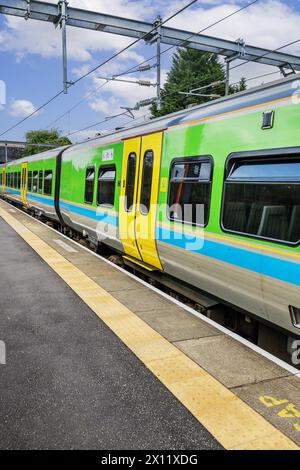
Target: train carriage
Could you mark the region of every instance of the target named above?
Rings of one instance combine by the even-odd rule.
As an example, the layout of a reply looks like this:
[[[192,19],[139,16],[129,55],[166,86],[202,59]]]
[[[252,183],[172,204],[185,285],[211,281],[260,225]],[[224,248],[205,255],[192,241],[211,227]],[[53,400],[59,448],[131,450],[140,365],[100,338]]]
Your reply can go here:
[[[18,204],[22,204],[21,189],[21,172],[22,170],[20,161],[16,161],[7,164],[5,169],[6,177],[6,182],[5,193],[7,198]]]
[[[142,125],[122,130],[52,153],[53,158],[42,154],[27,159],[26,205],[39,208],[47,215],[47,210],[63,225],[71,228],[96,243],[100,242],[119,252],[129,261],[150,270],[155,270],[203,291],[224,302],[299,336],[300,319],[300,134],[298,129],[300,122],[299,95],[295,86],[298,78],[294,76],[270,84],[148,122]],[[39,174],[51,170],[54,180],[51,195],[33,193],[33,179],[40,189]],[[46,208],[45,199],[51,200],[51,212]],[[14,163],[22,169],[25,161]],[[11,172],[10,164],[5,171]]]
[[[25,157],[14,162],[10,163],[6,166],[7,179],[6,198],[18,204],[24,205],[28,209],[34,211],[38,214],[53,220],[59,221],[55,207],[55,194],[57,170],[57,155],[67,147],[48,151],[29,157]]]

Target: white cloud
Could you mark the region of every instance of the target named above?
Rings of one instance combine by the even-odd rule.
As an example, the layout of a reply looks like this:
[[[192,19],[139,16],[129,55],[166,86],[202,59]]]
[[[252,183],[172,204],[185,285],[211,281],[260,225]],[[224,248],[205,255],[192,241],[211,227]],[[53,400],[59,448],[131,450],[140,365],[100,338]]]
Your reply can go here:
[[[36,108],[35,107],[31,101],[25,100],[15,100],[10,104],[9,114],[15,117],[19,117],[22,118],[27,116],[34,112]]]
[[[246,43],[272,49],[298,38],[298,27],[300,20],[300,11],[287,4],[282,0],[267,0],[257,3],[204,32],[207,35],[213,35],[233,40],[242,37]],[[52,24],[30,20],[26,22],[22,19],[6,16],[6,27],[0,33],[0,50],[14,52],[17,61],[21,61],[29,54],[37,54],[45,58],[61,57],[61,38],[59,29],[55,30]],[[69,58],[83,64],[74,68],[75,76],[81,75],[79,69],[86,71],[95,63],[95,55],[102,51],[107,58],[111,51],[116,51],[131,43],[133,39],[115,35],[69,27],[68,32],[68,50]],[[182,7],[182,0],[168,0],[161,2],[153,0],[73,0],[71,6],[125,17],[151,21],[160,12],[164,19]],[[173,19],[166,25],[197,32],[235,11],[246,3],[240,1],[202,0]],[[127,68],[133,63],[138,63],[144,61],[142,55],[138,53],[136,48],[132,48],[101,69],[101,73],[110,75]],[[300,43],[291,48],[282,51],[300,53]],[[170,54],[165,54],[163,58],[167,58]],[[149,47],[149,55],[153,52]],[[51,0],[53,4],[57,0]]]
[[[266,48],[274,48],[285,44],[299,37],[299,32],[298,28],[300,17],[300,12],[280,0],[266,0],[257,3],[220,23],[204,32],[203,34],[216,36],[232,40],[243,38],[247,43]],[[181,28],[197,32],[203,29],[237,10],[245,4],[240,2],[225,2],[207,9],[201,6],[193,11],[187,10],[172,20],[168,23],[174,27]],[[300,51],[300,44],[293,46],[294,51]]]
[[[61,57],[61,35],[58,27],[57,31],[51,23],[41,22],[33,20],[25,21],[23,19],[11,16],[6,16],[6,28],[0,32],[0,50],[14,52],[16,56],[17,61],[20,61],[29,54],[38,54],[45,58]],[[118,50],[133,42],[134,39],[115,35],[77,28],[69,27],[67,32],[68,40],[68,52],[69,58],[82,62],[91,61],[96,51],[105,51]],[[142,19],[153,11],[154,16],[154,9],[151,5],[151,0],[138,0],[134,1],[126,0],[73,0],[71,6],[116,15],[120,15],[129,18]],[[135,60],[139,60],[139,56],[132,49],[124,54],[128,59]],[[52,3],[57,3],[56,0],[51,0]]]

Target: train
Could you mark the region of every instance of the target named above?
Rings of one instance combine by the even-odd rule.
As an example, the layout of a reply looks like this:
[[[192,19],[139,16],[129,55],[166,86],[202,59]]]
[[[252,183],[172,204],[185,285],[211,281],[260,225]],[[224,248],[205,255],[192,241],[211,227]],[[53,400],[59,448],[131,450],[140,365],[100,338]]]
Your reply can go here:
[[[52,222],[61,228],[72,231],[96,246],[108,248],[128,263],[150,273],[155,273],[207,295],[213,299],[265,324],[273,326],[293,337],[300,337],[300,75],[293,75],[273,82],[145,122],[105,133],[87,141],[48,151],[0,165],[0,192],[2,197]]]

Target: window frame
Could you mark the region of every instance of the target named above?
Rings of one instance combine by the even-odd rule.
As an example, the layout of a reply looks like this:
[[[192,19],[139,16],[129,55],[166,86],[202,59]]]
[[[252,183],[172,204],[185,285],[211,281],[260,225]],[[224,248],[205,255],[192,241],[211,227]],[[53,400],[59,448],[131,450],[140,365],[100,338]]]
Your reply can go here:
[[[139,165],[142,165],[142,177],[140,183],[140,195],[138,203],[139,211],[142,216],[149,216],[149,215],[151,208],[152,187],[153,183],[153,175],[155,163],[155,153],[153,149],[149,148],[150,149],[145,150],[142,158],[140,158],[140,162]],[[153,161],[151,179],[151,187],[149,203],[149,208],[147,212],[142,211],[143,205],[141,201],[142,197],[142,192],[144,184],[145,172],[145,166],[144,164],[146,155],[148,152],[152,152],[153,156]]]
[[[84,189],[84,194],[83,196],[84,204],[91,205],[93,205],[94,201],[95,194],[95,190],[96,172],[96,166],[91,164],[92,165],[88,165],[85,170]],[[92,200],[91,202],[87,202],[86,199],[86,190],[87,176],[87,172],[90,170],[94,170],[94,178],[93,193]],[[98,190],[98,185],[97,188]],[[99,176],[99,173],[98,174]]]
[[[16,172],[17,178],[16,184],[16,188],[17,190],[21,190],[22,189],[21,182],[21,171],[17,171],[19,172]]]
[[[39,170],[38,173],[38,182],[37,193],[43,195],[44,193],[44,172],[43,170]],[[42,187],[40,187],[40,182],[42,182]]]
[[[38,194],[39,178],[39,171],[37,170],[33,170],[32,173],[33,174],[32,179],[32,191],[30,191],[34,194]],[[36,178],[36,191],[34,191],[34,182]],[[37,176],[34,175],[36,174]]]
[[[32,192],[33,172],[30,170],[29,169],[27,176],[27,192]]]
[[[249,239],[260,241],[265,241],[270,243],[292,247],[298,247],[300,244],[300,236],[298,242],[292,242],[266,237],[258,235],[239,232],[225,228],[223,222],[225,212],[224,212],[227,178],[229,174],[230,165],[232,165],[232,161],[242,160],[242,161],[255,159],[263,161],[267,161],[273,158],[281,157],[281,161],[287,160],[288,162],[294,155],[294,159],[300,161],[300,147],[290,147],[286,148],[267,149],[252,151],[238,152],[234,152],[228,155],[224,168],[222,194],[221,207],[219,223],[222,232],[232,234]],[[259,181],[252,179],[252,181],[258,185],[272,184],[276,185],[283,184],[300,184],[300,181],[286,180],[288,181],[273,181],[263,180]],[[251,183],[251,181],[242,180],[238,180],[235,182],[231,180],[230,184],[245,183]]]
[[[125,195],[124,208],[126,212],[126,213],[130,214],[133,212],[134,204],[135,204],[134,197],[135,190],[138,189],[134,186],[136,186],[136,180],[138,186],[137,176],[137,172],[139,168],[139,159],[137,153],[133,151],[131,151],[128,156],[127,161],[126,175],[125,186]],[[127,189],[128,189],[128,179],[129,161],[130,157],[134,155],[135,157],[135,170],[134,174],[133,191],[133,202],[132,206],[128,209]]]
[[[173,223],[179,223],[183,226],[190,226],[203,228],[207,227],[210,221],[211,209],[212,192],[214,176],[214,157],[210,154],[206,154],[208,155],[191,156],[177,157],[171,160],[170,165],[169,172],[168,185],[167,208],[166,212],[168,220]],[[186,163],[187,161],[196,162],[200,161],[207,162],[211,163],[211,170],[210,187],[208,203],[208,208],[209,212],[207,220],[205,224],[197,224],[180,220],[175,220],[170,217],[169,210],[169,206],[171,187],[171,175],[173,166],[177,163]],[[207,182],[205,179],[203,182]]]
[[[47,169],[43,171],[43,194],[47,196],[52,196],[53,192],[53,173],[54,173],[52,169]],[[49,174],[51,174],[51,190],[50,194],[48,191],[46,194],[45,189],[45,183],[46,179]]]
[[[116,188],[117,180],[117,167],[115,163],[110,164],[100,165],[97,174],[97,188],[96,201],[96,205],[100,207],[104,207],[112,209],[116,208],[115,207]],[[115,181],[114,194],[114,202],[112,205],[107,203],[99,203],[99,188],[100,186],[99,181],[100,171],[104,169],[114,169],[115,173],[115,178],[114,183]]]

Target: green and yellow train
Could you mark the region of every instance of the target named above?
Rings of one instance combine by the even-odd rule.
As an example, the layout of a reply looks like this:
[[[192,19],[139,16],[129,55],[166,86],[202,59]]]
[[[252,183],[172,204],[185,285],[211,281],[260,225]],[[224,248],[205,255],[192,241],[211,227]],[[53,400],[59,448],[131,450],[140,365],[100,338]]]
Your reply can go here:
[[[4,197],[80,234],[95,244],[103,244],[114,250],[131,262],[148,270],[156,271],[209,294],[220,301],[298,336],[300,331],[300,108],[299,96],[300,78],[293,76],[257,88],[186,110],[133,127],[116,131],[86,142],[24,158],[0,167],[0,191]]]

